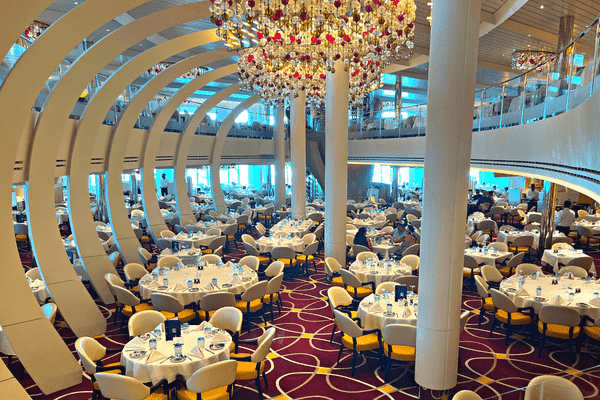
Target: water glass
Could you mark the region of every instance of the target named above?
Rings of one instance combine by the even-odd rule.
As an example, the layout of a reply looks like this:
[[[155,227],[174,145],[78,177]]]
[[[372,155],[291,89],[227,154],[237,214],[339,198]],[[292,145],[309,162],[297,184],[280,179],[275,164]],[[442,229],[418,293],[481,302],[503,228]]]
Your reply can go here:
[[[161,329],[160,327],[156,327],[154,330],[154,334],[155,334],[157,338],[156,339],[157,341],[160,340],[161,336]]]
[[[187,333],[187,330],[188,332],[190,326],[188,322],[182,324],[182,333]]]
[[[158,272],[154,272],[152,273],[153,281],[158,281]]]
[[[575,299],[575,293],[573,292],[569,292],[568,298],[569,300],[569,302],[573,302]]]
[[[418,303],[416,302],[413,304],[415,316],[418,312]]]
[[[182,356],[182,344],[180,343],[175,343],[174,346],[175,356],[179,358],[180,357]]]
[[[389,316],[390,315],[394,312],[392,310],[393,308],[392,303],[388,301],[386,304],[386,312]]]
[[[197,340],[197,344],[200,349],[203,349],[205,346],[205,338],[202,336],[200,336]]]
[[[593,298],[596,299],[600,298],[600,293],[598,292],[594,292],[593,294]]]
[[[149,349],[152,350],[156,350],[157,346],[157,340],[153,338],[149,340]]]
[[[531,279],[534,280],[538,279],[537,278],[537,273],[535,272],[534,271],[531,275]]]
[[[175,263],[174,268],[175,271],[179,271],[180,267],[180,263]]]
[[[187,280],[186,283],[187,281],[187,285],[188,289],[191,289],[193,286],[193,280]]]
[[[211,327],[210,326],[206,326],[204,330],[205,337],[211,337],[212,333]]]
[[[169,280],[168,282],[168,278],[163,278],[163,286],[168,286]]]
[[[218,282],[217,278],[213,278],[212,281],[213,286],[216,286],[214,287],[218,286]]]
[[[523,289],[524,285],[524,281],[520,280],[518,283],[518,285],[519,289]]]
[[[537,297],[541,297],[542,295],[542,290],[541,286],[537,286],[536,289],[536,295]]]

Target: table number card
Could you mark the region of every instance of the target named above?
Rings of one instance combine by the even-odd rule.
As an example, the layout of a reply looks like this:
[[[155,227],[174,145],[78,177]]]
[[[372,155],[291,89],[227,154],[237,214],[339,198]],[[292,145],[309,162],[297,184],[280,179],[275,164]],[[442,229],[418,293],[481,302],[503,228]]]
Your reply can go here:
[[[174,337],[180,337],[181,335],[181,324],[178,318],[167,320],[165,322],[165,329],[166,341],[172,341]]]
[[[396,286],[395,287],[395,299],[396,303],[397,301],[406,299],[407,297],[408,290],[406,285],[398,285]]]

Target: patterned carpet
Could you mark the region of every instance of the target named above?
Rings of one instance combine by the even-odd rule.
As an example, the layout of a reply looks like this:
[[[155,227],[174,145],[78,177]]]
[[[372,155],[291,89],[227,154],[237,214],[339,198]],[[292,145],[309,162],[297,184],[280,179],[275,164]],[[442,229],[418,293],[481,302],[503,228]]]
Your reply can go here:
[[[355,377],[351,377],[351,353],[345,350],[341,362],[337,363],[340,335],[336,334],[333,344],[329,343],[332,327],[332,316],[326,296],[329,286],[326,282],[321,259],[317,259],[319,273],[285,282],[282,297],[284,307],[280,315],[276,313],[274,324],[278,331],[266,365],[269,387],[265,391],[265,398],[278,399],[345,399],[351,397],[355,399],[450,399],[456,391],[464,389],[476,390],[482,398],[514,400],[524,399],[524,388],[531,379],[542,374],[554,374],[572,380],[590,400],[600,398],[600,347],[584,343],[582,352],[570,361],[567,348],[548,342],[541,358],[537,357],[537,342],[519,335],[514,335],[507,348],[504,343],[504,332],[500,327],[496,329],[492,338],[489,337],[490,322],[487,313],[481,328],[477,326],[480,301],[476,294],[464,292],[462,308],[473,312],[461,337],[460,349],[461,361],[457,386],[453,391],[443,392],[424,390],[415,385],[412,372],[407,372],[403,366],[396,366],[390,374],[391,382],[385,385],[376,353],[367,353],[358,357]],[[88,376],[84,374],[82,384],[48,396],[43,395],[25,372],[19,381],[34,398],[42,400],[69,400],[90,399],[92,387]],[[108,347],[124,346],[128,337],[112,325],[112,306],[100,306],[109,322],[107,334],[99,340]],[[235,399],[258,399],[254,381],[245,381],[236,385]],[[58,316],[56,325],[65,341],[77,358],[74,348],[75,337]],[[242,339],[258,336],[264,329],[256,324],[251,334],[243,334]],[[243,251],[235,251],[226,259],[240,259],[243,255]],[[13,362],[11,369],[18,375],[21,370],[18,360]],[[27,254],[22,256],[25,269],[32,265]],[[116,354],[108,359],[115,363],[120,356]]]

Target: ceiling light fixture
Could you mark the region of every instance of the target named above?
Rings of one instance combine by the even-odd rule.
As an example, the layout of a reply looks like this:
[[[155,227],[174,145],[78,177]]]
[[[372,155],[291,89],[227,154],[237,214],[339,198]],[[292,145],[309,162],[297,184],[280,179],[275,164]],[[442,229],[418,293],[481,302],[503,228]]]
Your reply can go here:
[[[549,72],[552,70],[555,59],[555,54],[549,51],[535,50],[515,50],[512,55],[512,68],[516,70],[525,71],[529,70],[541,64],[544,64],[534,70],[537,72]]]

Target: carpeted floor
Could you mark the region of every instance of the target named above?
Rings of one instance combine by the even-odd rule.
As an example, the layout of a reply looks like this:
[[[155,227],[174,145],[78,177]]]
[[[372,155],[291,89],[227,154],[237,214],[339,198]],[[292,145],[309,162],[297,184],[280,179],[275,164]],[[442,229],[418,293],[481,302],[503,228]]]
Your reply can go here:
[[[486,317],[481,328],[477,325],[480,300],[476,293],[464,292],[462,308],[473,312],[461,337],[458,385],[453,391],[441,392],[421,389],[414,384],[412,368],[409,373],[400,365],[392,370],[390,384],[383,383],[383,372],[378,363],[377,354],[368,352],[358,358],[355,377],[351,377],[351,353],[345,350],[341,362],[337,363],[340,335],[335,335],[333,344],[329,343],[332,327],[332,314],[326,297],[329,285],[325,280],[322,261],[318,258],[318,273],[284,282],[282,314],[275,314],[275,321],[271,324],[278,329],[266,367],[269,386],[265,391],[265,398],[280,399],[450,399],[457,390],[468,389],[477,391],[482,398],[516,400],[524,398],[524,388],[531,379],[542,374],[554,374],[572,380],[590,400],[600,398],[600,348],[584,342],[582,352],[570,360],[566,347],[548,343],[542,357],[537,357],[537,342],[517,334],[511,339],[508,348],[504,343],[504,331],[497,327],[492,338],[489,337],[490,320]],[[92,386],[86,374],[80,385],[46,396],[42,394],[25,372],[20,381],[33,398],[44,400],[69,400],[90,399]],[[107,334],[99,340],[108,347],[123,346],[128,338],[112,325],[112,306],[100,306],[109,322]],[[258,399],[253,380],[236,384],[235,399]],[[58,316],[56,327],[77,358],[74,348],[75,337]],[[255,325],[254,330],[241,338],[257,337],[265,328]],[[242,251],[233,251],[227,259],[239,259],[244,255]],[[18,360],[13,362],[12,369],[17,376],[21,370]],[[23,254],[24,267],[28,268],[31,262],[27,255]],[[120,356],[116,354],[109,359],[116,363]]]

